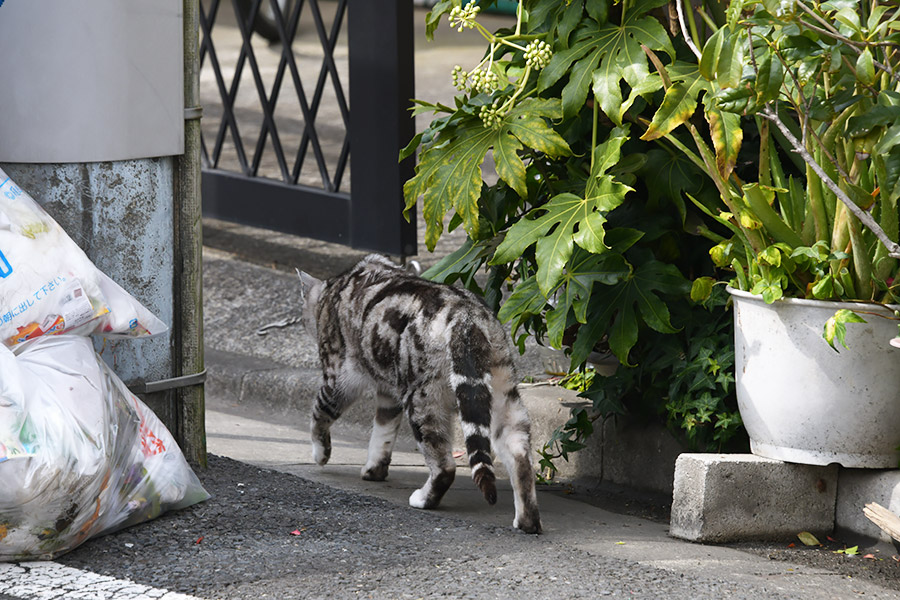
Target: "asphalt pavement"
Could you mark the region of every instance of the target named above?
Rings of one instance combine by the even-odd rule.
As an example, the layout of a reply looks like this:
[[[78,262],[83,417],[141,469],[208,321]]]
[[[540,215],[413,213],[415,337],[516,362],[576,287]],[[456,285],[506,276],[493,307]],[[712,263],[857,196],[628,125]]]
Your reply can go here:
[[[0,600],[80,598],[195,600],[262,598],[489,598],[542,599],[560,596],[574,598],[781,599],[900,598],[897,582],[851,577],[831,569],[792,563],[728,547],[691,544],[667,536],[667,523],[602,509],[559,486],[539,487],[544,535],[523,535],[512,528],[513,507],[509,481],[500,480],[498,504],[487,506],[462,463],[455,482],[439,509],[425,512],[408,506],[408,497],[427,477],[423,462],[407,436],[399,443],[387,482],[365,482],[359,477],[366,446],[362,424],[368,417],[364,401],[347,426],[335,429],[333,459],[323,468],[312,463],[303,397],[295,405],[277,404],[271,398],[316,388],[312,342],[301,327],[291,326],[256,335],[259,326],[299,310],[295,278],[280,261],[287,260],[302,269],[338,269],[353,253],[300,239],[278,245],[278,254],[254,250],[255,263],[244,260],[235,237],[230,250],[206,248],[204,285],[208,355],[207,432],[211,463],[197,473],[213,498],[203,503],[89,542],[53,562],[0,565]],[[241,376],[241,371],[258,373],[254,382]]]

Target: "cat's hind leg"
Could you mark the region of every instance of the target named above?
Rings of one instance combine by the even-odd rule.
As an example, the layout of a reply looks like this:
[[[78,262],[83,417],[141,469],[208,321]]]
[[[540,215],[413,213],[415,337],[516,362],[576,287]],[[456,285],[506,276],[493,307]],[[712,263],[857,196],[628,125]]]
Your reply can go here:
[[[407,404],[407,412],[414,436],[423,455],[429,471],[429,476],[424,485],[412,493],[408,502],[412,507],[426,509],[436,508],[455,479],[456,464],[452,454],[451,428],[450,413],[446,406],[445,394],[431,386],[434,393],[419,396],[418,400]]]
[[[312,409],[310,435],[311,433],[312,452],[315,463],[321,466],[326,464],[330,458],[332,449],[330,429],[332,425],[352,402],[351,398],[337,385],[325,383],[319,391]]]
[[[509,474],[514,493],[515,515],[513,526],[527,533],[540,533],[542,529],[537,500],[535,482],[535,473],[531,458],[530,422],[525,406],[520,397],[516,385],[511,381],[509,369],[499,368],[493,370],[492,436],[493,446],[498,456],[506,467]]]
[[[383,481],[387,478],[393,448],[397,435],[399,426],[402,420],[403,410],[402,405],[397,399],[379,392],[376,396],[376,412],[373,423],[373,428],[369,442],[367,462],[362,470],[362,479],[373,481]]]

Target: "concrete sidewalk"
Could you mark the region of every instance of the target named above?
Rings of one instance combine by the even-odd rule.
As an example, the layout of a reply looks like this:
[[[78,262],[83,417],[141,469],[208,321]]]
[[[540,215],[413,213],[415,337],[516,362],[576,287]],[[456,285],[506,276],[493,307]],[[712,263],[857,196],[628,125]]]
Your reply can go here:
[[[425,480],[427,472],[408,435],[399,441],[387,482],[366,482],[359,477],[365,458],[365,434],[372,412],[360,405],[335,427],[332,461],[323,468],[312,463],[307,429],[309,401],[318,383],[309,341],[300,328],[290,327],[257,337],[255,331],[262,323],[294,312],[293,276],[277,270],[250,265],[224,252],[211,250],[206,255],[207,357],[210,379],[207,390],[207,429],[209,452],[304,478],[336,488],[366,494],[406,507],[409,494]],[[773,561],[726,547],[697,545],[670,538],[666,524],[609,512],[570,498],[557,489],[541,487],[539,496],[545,533],[541,547],[568,547],[570,551],[629,561],[637,565],[660,569],[676,578],[715,580],[739,597],[802,597],[810,599],[843,598],[860,595],[872,598],[896,598],[899,592],[837,575],[832,571]],[[511,527],[513,512],[511,491],[507,481],[500,481],[498,505],[489,507],[471,481],[467,467],[460,462],[458,476],[439,511],[480,525]],[[527,388],[535,413],[550,407],[554,388]],[[558,403],[556,419],[566,419],[569,409]],[[296,252],[297,265],[306,267],[299,250],[281,249],[284,253]],[[581,573],[579,577],[595,577],[593,573]],[[550,394],[540,399],[535,393]]]
[[[626,560],[645,567],[661,569],[675,576],[719,581],[730,590],[744,590],[736,597],[802,597],[808,599],[841,599],[863,595],[868,598],[897,598],[900,592],[838,575],[833,572],[789,563],[773,563],[769,559],[726,547],[693,544],[668,537],[668,525],[613,513],[541,488],[539,495],[544,531],[542,546],[566,546],[574,553],[591,553],[599,556]],[[250,416],[220,403],[212,396],[208,409],[208,439],[211,452],[245,462],[300,476],[332,487],[374,496],[405,507],[410,493],[421,485],[428,475],[420,456],[408,448],[397,448],[387,482],[368,482],[360,479],[360,467],[365,461],[365,441],[345,433],[335,435],[332,461],[323,468],[313,464],[305,430]],[[468,476],[468,469],[461,466],[457,479],[442,503],[439,511],[475,523],[490,526],[511,526],[513,512],[511,491],[507,481],[500,481],[498,504],[489,507]],[[592,578],[593,573],[581,573],[579,577]]]

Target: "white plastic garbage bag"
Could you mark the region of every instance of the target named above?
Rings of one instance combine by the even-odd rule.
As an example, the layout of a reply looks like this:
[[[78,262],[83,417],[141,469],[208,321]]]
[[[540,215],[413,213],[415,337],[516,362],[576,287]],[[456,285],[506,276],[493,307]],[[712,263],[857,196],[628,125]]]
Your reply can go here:
[[[165,325],[122,288],[99,270],[56,222],[0,169],[0,342],[10,346],[47,334],[70,333],[84,335],[95,333],[118,336],[154,335],[168,330]]]
[[[15,353],[0,345],[0,561],[48,560],[77,546],[89,538],[154,518],[166,510],[183,508],[209,498],[169,432],[147,406],[132,394],[94,351],[88,338],[65,335],[42,337],[16,346]]]

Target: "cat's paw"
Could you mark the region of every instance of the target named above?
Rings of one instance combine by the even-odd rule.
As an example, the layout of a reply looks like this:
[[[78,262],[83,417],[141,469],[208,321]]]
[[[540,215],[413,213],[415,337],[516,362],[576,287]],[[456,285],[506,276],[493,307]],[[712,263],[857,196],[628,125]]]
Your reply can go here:
[[[312,442],[312,455],[315,463],[320,466],[324,466],[329,461],[331,453],[331,448],[330,444],[326,446],[318,442]]]
[[[538,534],[542,533],[542,527],[539,516],[535,515],[531,516],[524,516],[516,515],[513,522],[513,527],[525,533],[532,534]]]
[[[377,463],[375,464],[367,464],[362,468],[361,475],[362,479],[368,481],[383,481],[387,478],[388,472],[388,463]]]
[[[428,497],[428,492],[422,488],[416,490],[410,495],[409,499],[409,503],[411,507],[422,509],[431,508],[427,505]]]

